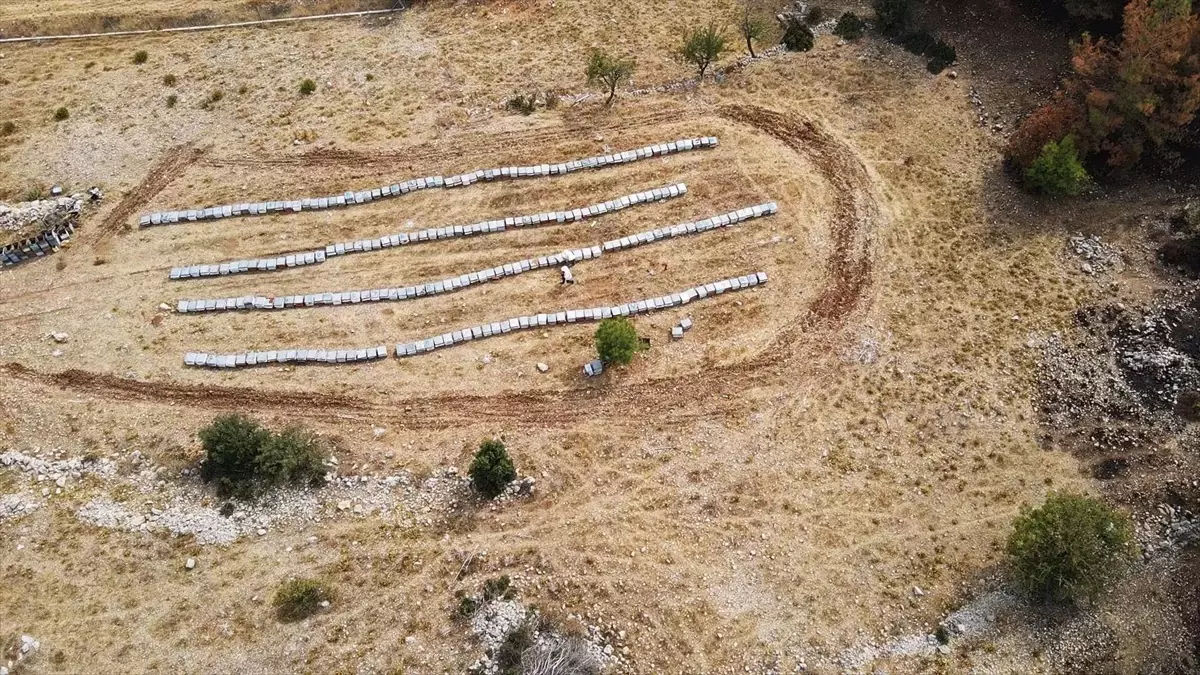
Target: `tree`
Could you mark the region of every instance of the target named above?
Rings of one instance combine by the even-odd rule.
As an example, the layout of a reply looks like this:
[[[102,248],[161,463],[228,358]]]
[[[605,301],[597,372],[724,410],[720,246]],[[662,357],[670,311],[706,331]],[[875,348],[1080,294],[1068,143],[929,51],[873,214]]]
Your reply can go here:
[[[753,11],[749,5],[745,3],[738,27],[739,32],[746,42],[746,46],[751,58],[756,58],[753,43],[762,39],[767,33],[769,26],[767,22],[759,13]]]
[[[815,37],[810,27],[801,21],[794,19],[789,21],[783,36],[782,41],[785,47],[790,51],[808,51],[812,49],[815,43]]]
[[[839,18],[834,28],[833,33],[844,40],[851,41],[858,39],[865,33],[865,22],[856,14],[852,12],[845,12]]]
[[[1131,0],[1125,10],[1121,45],[1086,35],[1075,48],[1072,63],[1075,75],[1067,81],[1067,95],[1073,97],[1087,111],[1079,132],[1086,152],[1103,152],[1109,165],[1120,170],[1138,163],[1147,147],[1155,148],[1179,139],[1200,108],[1200,20],[1193,14],[1190,0]]]
[[[278,434],[273,433],[251,418],[237,414],[219,416],[210,425],[197,432],[206,455],[200,465],[200,477],[207,482],[215,482],[219,496],[252,499],[260,487],[287,484],[316,486],[324,479],[324,460],[328,452],[325,443],[312,432],[297,426],[288,427]]]
[[[325,442],[310,430],[297,426],[289,426],[279,433],[271,435],[263,444],[256,459],[256,470],[266,483],[271,484],[319,485],[324,478],[325,470],[324,461],[328,453]]]
[[[1117,575],[1134,551],[1131,522],[1126,515],[1113,509],[1097,499],[1071,493],[1051,493],[1042,506],[1035,509],[1024,508],[1014,523],[1007,545],[1016,582],[1020,588],[1036,600],[1046,602],[1063,602],[1092,597]]]
[[[629,80],[636,68],[636,61],[630,57],[614,57],[600,50],[595,50],[591,52],[586,72],[588,85],[601,85],[609,94],[605,104],[610,106],[615,97],[616,89],[621,82]]]
[[[514,465],[506,450],[505,446],[500,440],[489,439],[482,442],[479,449],[475,455],[469,471],[469,475],[476,490],[488,498],[493,498],[501,494],[504,490],[517,476]]]
[[[270,432],[259,425],[255,420],[239,414],[231,414],[218,417],[210,425],[197,432],[206,456],[200,464],[200,474],[203,481],[216,483],[218,495],[249,498],[253,492],[251,485],[257,477],[257,461],[260,449],[270,437]]]
[[[904,34],[909,28],[912,22],[912,12],[910,0],[873,0],[873,6],[876,16],[876,25],[883,34],[894,37]]]
[[[693,65],[698,69],[699,79],[703,80],[704,75],[710,65],[716,62],[727,49],[727,40],[715,24],[711,23],[706,26],[685,31],[682,38],[681,43],[676,52],[676,57],[682,62]]]
[[[1069,135],[1060,141],[1047,143],[1040,154],[1031,164],[1024,174],[1027,185],[1036,192],[1054,197],[1071,196],[1079,194],[1089,181],[1088,174],[1080,161],[1073,136]]]
[[[595,334],[595,343],[600,359],[606,364],[626,364],[630,362],[633,356],[640,348],[641,344],[635,329],[631,322],[623,317],[602,320]]]

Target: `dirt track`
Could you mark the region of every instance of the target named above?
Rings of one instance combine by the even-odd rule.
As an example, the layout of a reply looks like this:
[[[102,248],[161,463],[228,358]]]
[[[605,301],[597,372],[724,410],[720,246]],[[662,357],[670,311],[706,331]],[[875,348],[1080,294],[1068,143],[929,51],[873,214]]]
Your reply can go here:
[[[836,206],[832,215],[833,254],[826,264],[829,283],[806,311],[800,313],[774,339],[771,347],[755,358],[694,373],[636,384],[546,393],[407,397],[371,402],[358,398],[317,393],[285,393],[226,386],[201,387],[142,381],[79,370],[45,373],[12,362],[3,368],[12,378],[124,401],[160,401],[216,409],[292,410],[303,405],[308,417],[370,417],[400,427],[450,428],[467,420],[501,419],[520,424],[567,425],[586,417],[621,420],[656,405],[670,422],[716,412],[715,403],[728,412],[729,403],[722,395],[744,390],[748,385],[795,376],[794,364],[783,370],[800,343],[841,324],[855,309],[871,282],[870,233],[880,212],[866,168],[848,147],[819,125],[761,107],[740,105],[718,108],[717,115],[768,135],[808,158],[833,188]],[[102,224],[103,237],[119,231],[127,219],[199,157],[202,151],[184,146],[173,149]],[[411,152],[369,155],[337,152],[282,159],[200,160],[211,165],[254,162],[263,165],[322,164],[390,163],[435,155],[432,146]],[[522,135],[502,134],[484,141],[471,139],[456,150],[437,149],[437,158],[464,156],[468,148],[509,146],[514,142],[547,144],[578,136],[577,129],[560,127]],[[623,119],[619,127],[632,127],[680,117],[677,111]]]

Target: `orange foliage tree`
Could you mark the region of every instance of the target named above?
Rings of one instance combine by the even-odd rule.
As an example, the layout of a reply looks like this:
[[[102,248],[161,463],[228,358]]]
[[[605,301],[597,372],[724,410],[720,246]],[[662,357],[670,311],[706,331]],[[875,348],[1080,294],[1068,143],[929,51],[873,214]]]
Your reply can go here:
[[[1006,154],[1024,168],[1037,153],[1030,149],[1038,142],[1058,141],[1069,132],[1076,136],[1083,154],[1101,154],[1113,169],[1126,169],[1137,163],[1148,148],[1157,148],[1179,139],[1200,108],[1200,23],[1192,11],[1191,0],[1131,0],[1125,8],[1122,38],[1120,45],[1086,35],[1074,49],[1072,61],[1073,73],[1065,82],[1060,98],[1029,117],[1014,136]]]

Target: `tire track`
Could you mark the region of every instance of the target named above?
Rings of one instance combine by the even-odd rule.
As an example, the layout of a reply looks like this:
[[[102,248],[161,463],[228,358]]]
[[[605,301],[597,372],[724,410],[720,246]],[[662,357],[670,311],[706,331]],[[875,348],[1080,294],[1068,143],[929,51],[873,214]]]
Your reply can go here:
[[[160,160],[152,167],[148,176],[123,198],[101,223],[98,229],[100,242],[122,231],[127,221],[155,196],[168,186],[184,169],[201,158],[209,148],[196,148],[192,142],[170,148]]]

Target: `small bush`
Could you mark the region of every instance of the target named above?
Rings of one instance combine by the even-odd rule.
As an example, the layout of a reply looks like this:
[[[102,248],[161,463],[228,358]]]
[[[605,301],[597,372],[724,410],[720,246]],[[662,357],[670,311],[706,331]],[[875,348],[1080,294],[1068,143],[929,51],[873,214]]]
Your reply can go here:
[[[502,576],[487,580],[484,583],[482,591],[484,603],[490,602],[497,599],[502,599],[509,600],[515,598],[515,590],[511,585],[511,579],[507,574]]]
[[[176,85],[177,79],[174,74],[168,74],[163,77],[162,81],[165,86],[172,87]]]
[[[1128,517],[1095,498],[1066,493],[1051,493],[1042,506],[1035,509],[1024,509],[1014,523],[1007,547],[1017,585],[1034,599],[1044,602],[1060,602],[1092,597],[1117,575],[1133,553],[1132,525]]]
[[[634,354],[641,348],[641,344],[633,324],[627,319],[623,317],[602,320],[595,334],[595,342],[597,351],[600,358],[605,364],[628,364],[632,359]]]
[[[178,97],[174,94],[171,94],[166,97],[166,104],[168,108],[174,108],[178,101]]]
[[[1060,141],[1083,123],[1083,114],[1079,107],[1072,102],[1062,99],[1058,99],[1035,110],[1020,123],[1016,131],[1010,138],[1003,154],[1011,167],[1024,172],[1041,153],[1047,143]]]
[[[509,483],[515,479],[517,474],[513,463],[502,442],[494,439],[489,439],[482,442],[474,458],[469,471],[469,475],[476,490],[488,498],[493,498],[502,493]]]
[[[815,43],[815,37],[810,27],[802,22],[794,20],[789,22],[782,38],[782,42],[789,51],[794,51],[803,52],[811,50]]]
[[[208,98],[208,101],[213,104],[217,103],[223,100],[224,95],[223,91],[218,89],[213,91]]]
[[[65,107],[60,107],[55,111],[54,116],[55,121],[64,121],[68,119],[70,115],[69,110]]]
[[[1073,136],[1069,135],[1061,141],[1047,143],[1042,151],[1025,172],[1025,182],[1030,189],[1041,194],[1054,197],[1074,196],[1080,193],[1089,182],[1089,177],[1080,160]]]
[[[805,22],[810,26],[817,26],[825,20],[826,16],[825,9],[818,5],[812,5],[808,10],[805,16]]]
[[[315,82],[311,79],[306,78],[299,84],[299,93],[304,96],[310,95],[315,92],[317,87]]]
[[[833,32],[837,36],[848,41],[852,41],[861,38],[865,31],[866,26],[865,21],[856,14],[852,12],[845,12],[838,20]]]
[[[291,426],[267,439],[261,448],[256,459],[256,470],[268,484],[288,484],[316,486],[322,482],[325,473],[324,460],[328,453],[325,443],[311,431],[298,426]]]
[[[321,609],[322,603],[331,600],[331,594],[327,586],[321,582],[314,579],[301,578],[287,581],[278,588],[273,598],[272,603],[275,608],[277,618],[283,622],[295,622],[309,617],[317,613]]]
[[[510,110],[527,116],[536,111],[536,94],[532,93],[526,96],[518,94],[507,100],[506,107]]]
[[[912,23],[912,11],[910,0],[873,0],[873,6],[876,16],[876,26],[883,34],[894,37],[904,34]]]
[[[146,63],[148,60],[148,52],[144,50],[138,50],[134,55],[132,61],[134,64],[139,65]]]
[[[5,121],[0,128],[0,136],[10,136],[15,133],[17,128],[14,122],[10,121]]]

